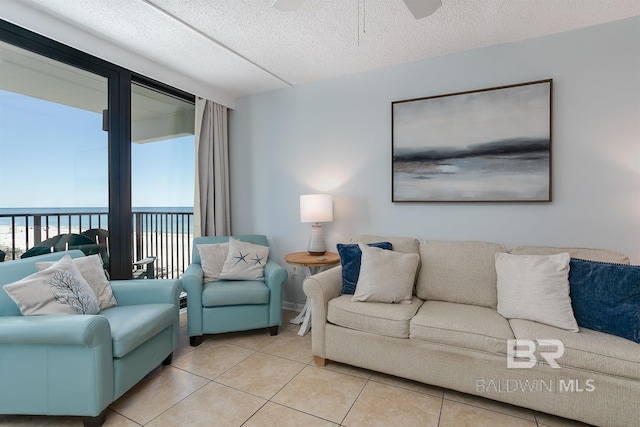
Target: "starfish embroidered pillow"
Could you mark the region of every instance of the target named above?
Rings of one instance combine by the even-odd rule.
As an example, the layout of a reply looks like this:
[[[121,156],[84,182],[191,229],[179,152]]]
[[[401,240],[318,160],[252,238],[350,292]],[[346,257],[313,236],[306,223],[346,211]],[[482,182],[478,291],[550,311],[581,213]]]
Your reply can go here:
[[[225,280],[264,280],[264,267],[267,261],[269,252],[269,247],[240,241],[231,237],[229,239],[229,251],[221,272],[219,278]]]

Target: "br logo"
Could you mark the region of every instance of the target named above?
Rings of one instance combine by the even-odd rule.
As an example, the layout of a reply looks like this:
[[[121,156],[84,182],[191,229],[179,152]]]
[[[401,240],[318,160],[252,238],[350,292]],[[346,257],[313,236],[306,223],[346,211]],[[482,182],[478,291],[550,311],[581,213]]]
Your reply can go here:
[[[507,340],[507,368],[512,369],[529,369],[534,367],[537,363],[536,350],[537,346],[546,349],[544,350],[552,349],[552,351],[538,351],[539,356],[543,358],[552,368],[560,368],[560,365],[555,361],[563,356],[565,349],[564,345],[560,340],[546,339],[535,340],[519,339]]]

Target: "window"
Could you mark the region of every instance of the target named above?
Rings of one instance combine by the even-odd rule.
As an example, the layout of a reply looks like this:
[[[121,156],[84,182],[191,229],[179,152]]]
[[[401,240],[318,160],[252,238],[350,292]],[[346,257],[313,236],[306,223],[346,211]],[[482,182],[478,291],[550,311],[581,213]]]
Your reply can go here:
[[[0,175],[5,183],[0,186],[0,214],[20,213],[26,216],[0,216],[0,249],[14,258],[21,256],[27,249],[54,236],[69,233],[79,233],[85,229],[107,225],[108,187],[108,135],[103,129],[103,112],[108,106],[108,80],[104,77],[51,59],[0,41],[0,154]],[[73,213],[89,215],[64,215]]]
[[[154,200],[154,205],[193,207],[193,184],[185,184],[187,174],[193,182],[193,96],[144,77],[0,20],[0,68],[0,108],[2,112],[0,135],[0,177],[6,184],[0,185],[0,209],[33,208],[86,208],[103,212],[94,219],[81,216],[66,221],[66,229],[96,227],[109,229],[109,241],[111,278],[118,279],[130,277],[134,258],[134,223],[132,219],[133,203],[148,204],[154,196],[176,194],[174,200]],[[24,228],[33,227],[27,246],[44,239],[48,230],[47,217],[41,216],[38,222],[25,216]],[[51,221],[62,224],[58,227],[65,230],[65,217]],[[14,225],[18,216],[12,215],[10,221]],[[190,192],[189,205],[183,196]],[[0,223],[7,215],[0,212]]]
[[[134,225],[134,259],[142,259],[151,256],[156,256],[155,277],[177,278],[181,276],[190,261],[191,236],[193,232],[192,221],[194,193],[195,155],[194,121],[195,107],[193,102],[134,82],[132,86],[132,143],[131,147],[132,181],[132,206]]]

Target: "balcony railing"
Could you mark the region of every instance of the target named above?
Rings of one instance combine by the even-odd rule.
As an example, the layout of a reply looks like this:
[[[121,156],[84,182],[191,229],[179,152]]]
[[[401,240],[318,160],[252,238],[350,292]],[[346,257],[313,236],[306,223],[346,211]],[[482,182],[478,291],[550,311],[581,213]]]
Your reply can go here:
[[[156,278],[179,278],[191,262],[190,250],[193,238],[193,213],[186,211],[136,210],[133,214],[133,262],[151,256],[157,257],[154,265]],[[58,212],[0,213],[0,249],[7,254],[5,260],[18,259],[29,249],[54,236],[71,233],[80,234],[84,231],[95,228],[108,229],[107,212],[88,211],[86,212]]]
[[[189,265],[191,261],[191,248],[193,237],[193,214],[189,212],[170,212],[138,211],[133,213],[134,227],[134,244],[133,249],[134,259],[138,260],[150,256],[156,256],[155,269],[155,278],[179,278]]]

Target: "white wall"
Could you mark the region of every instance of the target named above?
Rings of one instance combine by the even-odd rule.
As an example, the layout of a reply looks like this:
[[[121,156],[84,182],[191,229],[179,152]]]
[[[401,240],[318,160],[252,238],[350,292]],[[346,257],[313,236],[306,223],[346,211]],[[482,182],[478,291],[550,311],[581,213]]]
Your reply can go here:
[[[640,16],[630,19],[538,39],[481,49],[237,99],[231,118],[230,141],[233,233],[266,233],[272,246],[272,256],[283,265],[285,253],[305,250],[311,225],[299,223],[298,195],[325,191],[334,195],[334,223],[325,224],[328,244],[335,252],[335,244],[360,233],[451,240],[481,240],[503,243],[509,248],[519,245],[577,246],[616,249],[630,255],[633,264],[640,264]],[[553,203],[391,203],[391,101],[533,81],[553,78],[552,184]],[[300,276],[286,283],[284,301],[300,304],[305,298],[300,288]]]

